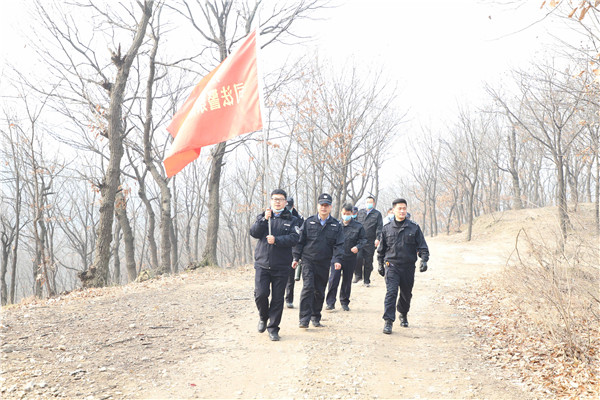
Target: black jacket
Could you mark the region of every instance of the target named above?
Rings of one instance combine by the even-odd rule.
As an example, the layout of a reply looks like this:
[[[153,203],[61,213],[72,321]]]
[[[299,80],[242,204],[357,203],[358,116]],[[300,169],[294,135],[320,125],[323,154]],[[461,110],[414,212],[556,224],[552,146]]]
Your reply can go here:
[[[298,242],[300,226],[299,220],[286,209],[277,217],[273,214],[271,218],[271,232],[275,239],[275,243],[272,245],[268,244],[266,237],[268,234],[268,223],[264,216],[264,212],[258,216],[256,222],[250,227],[250,235],[255,238],[259,239],[255,251],[255,266],[268,269],[286,269],[291,268],[292,258],[292,247]]]
[[[307,218],[303,224],[300,233],[300,238],[297,245],[293,248],[293,256],[294,260],[310,260],[317,263],[323,263],[329,265],[330,262],[335,263],[341,263],[344,251],[344,235],[341,222],[330,216],[322,227],[318,215],[314,215]]]
[[[364,247],[367,241],[365,231],[363,225],[353,219],[352,219],[347,226],[342,223],[344,238],[344,258],[348,259],[357,256],[357,254],[351,252],[351,249],[356,246],[360,250]]]
[[[291,212],[293,216],[294,216],[299,219],[299,226],[303,225],[304,219],[299,213],[296,209],[297,208],[292,208]]]
[[[362,224],[365,230],[367,242],[364,248],[374,250],[374,243],[375,239],[380,239],[381,234],[383,226],[383,219],[381,214],[377,209],[373,209],[367,214],[367,209],[362,209],[358,212],[356,220]]]
[[[429,250],[423,234],[418,224],[410,220],[406,219],[401,222],[394,220],[384,226],[379,246],[377,250],[379,263],[386,261],[396,265],[412,265],[413,267],[417,259],[417,255],[424,261],[428,261],[429,257]]]

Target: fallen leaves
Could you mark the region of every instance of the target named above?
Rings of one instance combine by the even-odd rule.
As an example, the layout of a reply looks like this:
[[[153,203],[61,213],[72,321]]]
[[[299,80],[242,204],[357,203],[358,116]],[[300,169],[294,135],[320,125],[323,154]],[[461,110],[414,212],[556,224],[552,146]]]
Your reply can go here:
[[[509,294],[497,288],[497,284],[488,279],[477,283],[452,302],[467,319],[471,330],[475,334],[474,341],[480,346],[483,357],[502,368],[512,370],[518,378],[540,397],[581,398],[598,398],[600,394],[600,361],[596,350],[600,348],[600,331],[597,320],[575,327],[578,335],[589,342],[589,354],[582,355],[585,361],[568,355],[565,350],[566,344],[558,341],[533,318],[508,300]]]

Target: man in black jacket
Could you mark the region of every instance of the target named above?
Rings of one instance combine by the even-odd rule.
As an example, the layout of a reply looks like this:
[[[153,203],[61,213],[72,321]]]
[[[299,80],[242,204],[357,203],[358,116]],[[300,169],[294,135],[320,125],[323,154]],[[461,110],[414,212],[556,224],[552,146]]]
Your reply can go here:
[[[370,287],[370,278],[373,267],[373,259],[375,250],[379,244],[383,223],[383,219],[381,213],[375,209],[375,199],[370,195],[366,200],[366,209],[359,210],[357,217],[357,221],[363,225],[366,233],[367,242],[363,249],[359,252],[355,272],[355,277],[352,283],[356,283],[363,279],[364,285]]]
[[[294,293],[295,283],[295,270],[290,267],[290,274],[289,274],[286,286],[285,297],[286,306],[289,308],[293,308]],[[292,196],[287,199],[287,204],[286,208],[299,220],[299,226],[303,225],[304,219],[298,212],[294,205],[294,200]]]
[[[285,208],[287,193],[279,188],[271,192],[271,207],[257,217],[256,222],[250,227],[250,236],[259,239],[255,251],[255,302],[259,312],[258,331],[262,333],[267,329],[271,340],[276,341],[280,340],[279,327],[283,311],[285,287],[292,261],[292,247],[298,242],[299,234],[299,221]],[[269,305],[269,295],[271,291],[271,301]]]
[[[353,208],[352,204],[345,204],[342,209],[342,220],[344,239],[344,252],[341,270],[336,269],[331,265],[329,278],[328,289],[326,299],[326,310],[333,310],[335,306],[337,292],[341,275],[342,281],[340,292],[340,302],[341,306],[344,311],[350,311],[349,307],[352,279],[357,258],[357,253],[363,248],[367,241],[365,231],[361,224],[352,218]]]
[[[322,327],[321,321],[321,314],[329,272],[329,267],[332,263],[335,269],[340,269],[343,256],[344,237],[341,224],[330,215],[332,207],[332,200],[330,194],[322,193],[318,199],[318,214],[308,217],[302,226],[298,243],[293,250],[293,259],[292,268],[296,268],[300,259],[302,263],[302,270],[303,288],[301,294],[299,316],[299,328],[308,328],[310,320],[315,327]]]
[[[395,308],[397,300],[397,309],[400,315],[401,326],[408,327],[407,313],[409,312],[414,283],[415,265],[418,255],[421,259],[420,272],[426,272],[429,258],[429,250],[423,234],[419,226],[412,221],[406,218],[407,212],[407,202],[403,199],[397,199],[392,202],[395,219],[384,226],[381,238],[381,242],[378,248],[379,274],[385,276],[386,288],[386,294],[384,304],[384,313],[383,317],[385,321],[383,333],[392,334],[392,326],[395,319]],[[398,288],[401,292],[398,297]]]

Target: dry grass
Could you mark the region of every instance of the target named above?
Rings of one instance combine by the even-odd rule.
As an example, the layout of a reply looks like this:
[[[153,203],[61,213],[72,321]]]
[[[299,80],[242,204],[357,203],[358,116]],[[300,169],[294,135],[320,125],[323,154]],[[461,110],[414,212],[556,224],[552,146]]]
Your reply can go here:
[[[556,209],[523,210],[505,213],[501,222],[491,216],[479,219],[475,225],[476,240],[485,240],[502,235],[514,235],[514,248],[501,279],[485,281],[475,286],[469,295],[457,300],[458,305],[468,310],[473,330],[486,346],[486,357],[501,366],[515,371],[531,390],[542,396],[568,398],[598,398],[600,394],[600,314],[599,285],[600,281],[598,236],[595,234],[592,205],[580,205],[578,213],[571,215],[572,228],[565,247],[560,246],[560,236],[555,217]]]

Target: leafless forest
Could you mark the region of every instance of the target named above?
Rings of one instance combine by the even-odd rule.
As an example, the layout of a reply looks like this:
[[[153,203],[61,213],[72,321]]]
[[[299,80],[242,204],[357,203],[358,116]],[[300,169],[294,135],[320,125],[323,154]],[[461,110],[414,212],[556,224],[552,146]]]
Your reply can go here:
[[[172,137],[164,129],[199,78],[215,68],[258,21],[264,55],[306,39],[297,29],[307,20],[320,18],[335,5],[319,0],[298,0],[294,2],[159,0],[107,4],[94,1],[51,2],[39,0],[32,5],[35,21],[30,46],[37,58],[40,74],[25,74],[16,69],[8,75],[12,94],[1,98],[1,305],[14,303],[27,296],[48,297],[83,286],[94,287],[130,283],[143,269],[152,274],[168,274],[203,265],[237,266],[253,262],[253,244],[247,230],[264,205],[264,193],[274,187],[285,188],[302,214],[312,213],[319,193],[326,190],[334,196],[335,216],[344,202],[357,203],[369,193],[381,199],[377,207],[384,213],[391,198],[401,195],[410,200],[412,217],[430,237],[466,229],[469,241],[474,218],[501,210],[557,206],[562,248],[568,242],[579,203],[595,203],[595,230],[599,225],[600,163],[598,156],[600,129],[599,10],[592,0],[544,7],[539,11],[571,25],[578,41],[558,47],[552,57],[513,71],[509,80],[487,86],[488,102],[463,108],[443,131],[425,126],[408,132],[409,111],[396,107],[397,88],[376,71],[366,72],[361,65],[333,65],[330,61],[306,55],[283,64],[265,76],[266,129],[204,150],[200,158],[171,180],[167,179],[161,164]],[[405,142],[403,174],[398,182],[382,182],[381,170],[390,157],[389,144],[401,138]],[[173,46],[184,37],[189,46]]]

